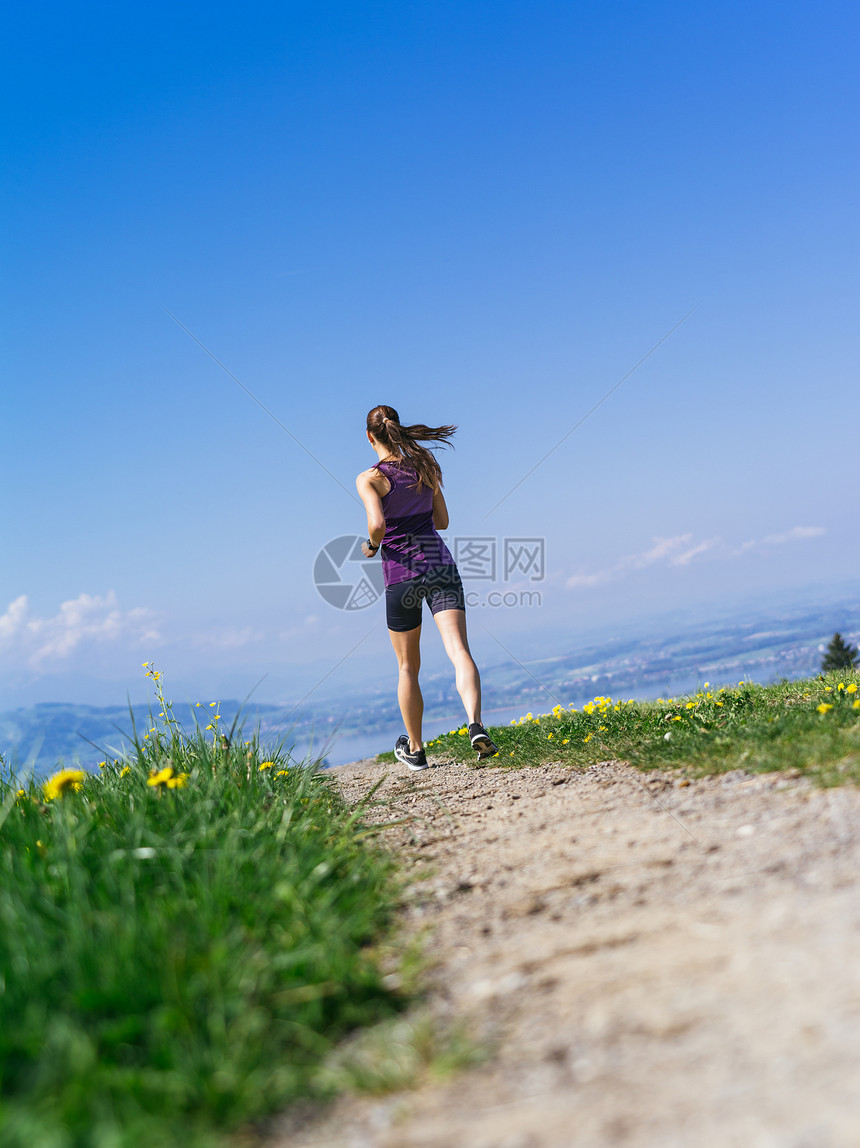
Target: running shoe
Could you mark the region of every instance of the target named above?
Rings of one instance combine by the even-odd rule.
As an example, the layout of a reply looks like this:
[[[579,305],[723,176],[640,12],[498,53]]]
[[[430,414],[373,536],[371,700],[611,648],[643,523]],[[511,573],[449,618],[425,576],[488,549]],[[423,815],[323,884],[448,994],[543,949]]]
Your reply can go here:
[[[409,737],[405,734],[398,737],[394,750],[396,758],[408,766],[409,770],[419,771],[428,768],[428,764],[425,751],[423,748],[416,752],[410,751],[410,746]]]
[[[468,728],[468,732],[471,744],[478,754],[478,759],[481,760],[495,755],[499,752],[498,748],[494,743],[483,726],[479,723],[471,723]]]

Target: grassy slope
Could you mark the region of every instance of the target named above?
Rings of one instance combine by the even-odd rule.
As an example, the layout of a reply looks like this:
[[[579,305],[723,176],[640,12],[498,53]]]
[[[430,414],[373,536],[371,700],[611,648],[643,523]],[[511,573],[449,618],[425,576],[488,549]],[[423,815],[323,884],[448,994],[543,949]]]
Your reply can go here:
[[[740,767],[750,771],[797,769],[824,785],[860,781],[860,673],[844,671],[817,678],[762,687],[743,682],[732,688],[706,689],[692,696],[639,703],[599,697],[578,711],[558,705],[548,714],[526,715],[508,726],[491,728],[501,754],[484,764],[510,768],[553,762],[579,767],[610,758],[625,760],[641,768],[684,767],[693,774],[719,773]],[[431,760],[435,754],[474,764],[474,757],[463,729],[446,734],[427,745]],[[386,753],[380,760],[394,759]]]
[[[183,735],[161,699],[165,713],[129,759],[106,763],[99,775],[71,777],[62,796],[32,782],[24,791],[0,784],[0,1144],[45,1148],[220,1144],[223,1132],[306,1093],[319,1081],[319,1067],[338,1039],[356,1027],[393,1014],[397,1006],[368,947],[383,934],[391,917],[396,893],[390,861],[367,844],[357,820],[323,776],[273,760],[265,764],[255,743],[222,750],[219,730]]]

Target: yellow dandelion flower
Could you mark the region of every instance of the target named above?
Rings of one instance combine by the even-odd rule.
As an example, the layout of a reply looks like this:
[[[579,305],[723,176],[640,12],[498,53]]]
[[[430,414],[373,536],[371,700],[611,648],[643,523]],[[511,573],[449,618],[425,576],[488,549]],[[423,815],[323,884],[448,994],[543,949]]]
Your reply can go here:
[[[554,735],[552,732],[547,735],[547,740],[552,740],[554,736]]]
[[[593,735],[594,734],[590,733],[586,735],[587,736],[583,739],[584,743],[586,743],[590,741]]]
[[[846,692],[852,694],[857,691],[857,684],[853,682],[846,687]]]
[[[142,662],[142,668],[147,668],[152,663],[148,662],[144,662],[143,664]]]
[[[65,769],[60,771],[45,782],[43,789],[45,800],[53,800],[63,796],[67,793],[81,791],[82,783],[86,776],[85,771],[69,769]]]
[[[283,769],[276,771],[275,776],[286,776],[290,773],[288,769]]]
[[[120,777],[126,776],[130,771],[130,766],[124,766],[120,772]]]
[[[860,709],[860,699],[856,699],[852,704],[852,708],[855,709]]]
[[[703,685],[706,690],[709,687],[710,683],[706,681]]]
[[[16,797],[19,797],[26,796],[26,790],[22,788],[23,789],[18,789],[16,793]]]
[[[676,715],[677,716],[673,716],[671,720],[674,721],[682,721],[681,717]]]
[[[216,721],[221,720],[221,715],[216,713],[216,715],[214,715],[214,720]]]
[[[263,771],[269,769],[274,765],[274,761],[267,761],[260,764],[257,771]]]
[[[168,779],[166,783],[168,788],[172,789],[186,786],[188,777],[188,773],[180,773]]]
[[[686,703],[686,708],[688,709],[695,708],[695,703],[691,701],[691,702]]]
[[[205,728],[206,731],[212,730],[214,728],[212,724],[208,724]]]
[[[209,703],[209,708],[215,708],[217,707],[217,703],[215,702],[211,702],[213,703]]]
[[[463,736],[467,734],[467,728],[463,727],[456,732],[460,735]]]
[[[607,728],[604,724],[597,728],[599,732],[605,731],[608,729]]]
[[[107,765],[107,761],[103,761],[98,763],[98,768],[102,769],[106,767]]]
[[[159,771],[151,770],[146,784],[151,787],[158,787],[166,784],[176,775],[172,765],[168,765]]]
[[[832,692],[832,688],[830,687],[825,687],[825,692]]]
[[[818,712],[822,714],[826,713],[830,710],[834,708],[832,704],[826,703],[821,703],[816,707]]]
[[[722,701],[718,701],[714,704],[718,707],[723,707],[724,703]]]

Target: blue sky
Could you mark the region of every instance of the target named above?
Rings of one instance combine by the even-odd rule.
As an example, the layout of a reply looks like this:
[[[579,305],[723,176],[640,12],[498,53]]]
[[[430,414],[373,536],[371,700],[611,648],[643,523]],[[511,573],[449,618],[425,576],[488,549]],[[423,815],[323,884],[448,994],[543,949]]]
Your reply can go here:
[[[4,560],[0,574],[0,682],[9,705],[37,700],[120,701],[150,658],[192,693],[236,692],[268,673],[261,700],[292,696],[371,633],[331,680],[352,684],[392,669],[380,603],[349,615],[324,605],[311,582],[314,555],[331,538],[365,529],[360,507],[165,314],[166,307],[351,491],[355,474],[372,460],[362,434],[367,408],[389,401],[406,421],[458,422],[457,448],[444,459],[453,533],[546,538],[541,607],[475,611],[478,657],[500,660],[491,632],[515,652],[573,648],[584,627],[632,625],[669,609],[717,609],[746,595],[817,594],[854,580],[860,555],[853,494],[858,406],[857,72],[851,55],[860,20],[853,4],[502,3],[339,3],[22,6],[12,13],[0,81],[4,90],[5,315],[2,460]],[[688,319],[489,517],[487,511],[693,307]]]

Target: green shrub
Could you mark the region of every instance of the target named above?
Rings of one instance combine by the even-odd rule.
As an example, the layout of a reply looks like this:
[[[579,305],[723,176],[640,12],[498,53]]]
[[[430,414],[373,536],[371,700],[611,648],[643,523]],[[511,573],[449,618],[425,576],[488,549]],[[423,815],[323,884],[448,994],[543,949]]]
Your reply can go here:
[[[860,652],[857,647],[848,642],[845,642],[840,633],[836,632],[826,648],[822,661],[822,673],[847,669],[856,669],[860,660]]]

